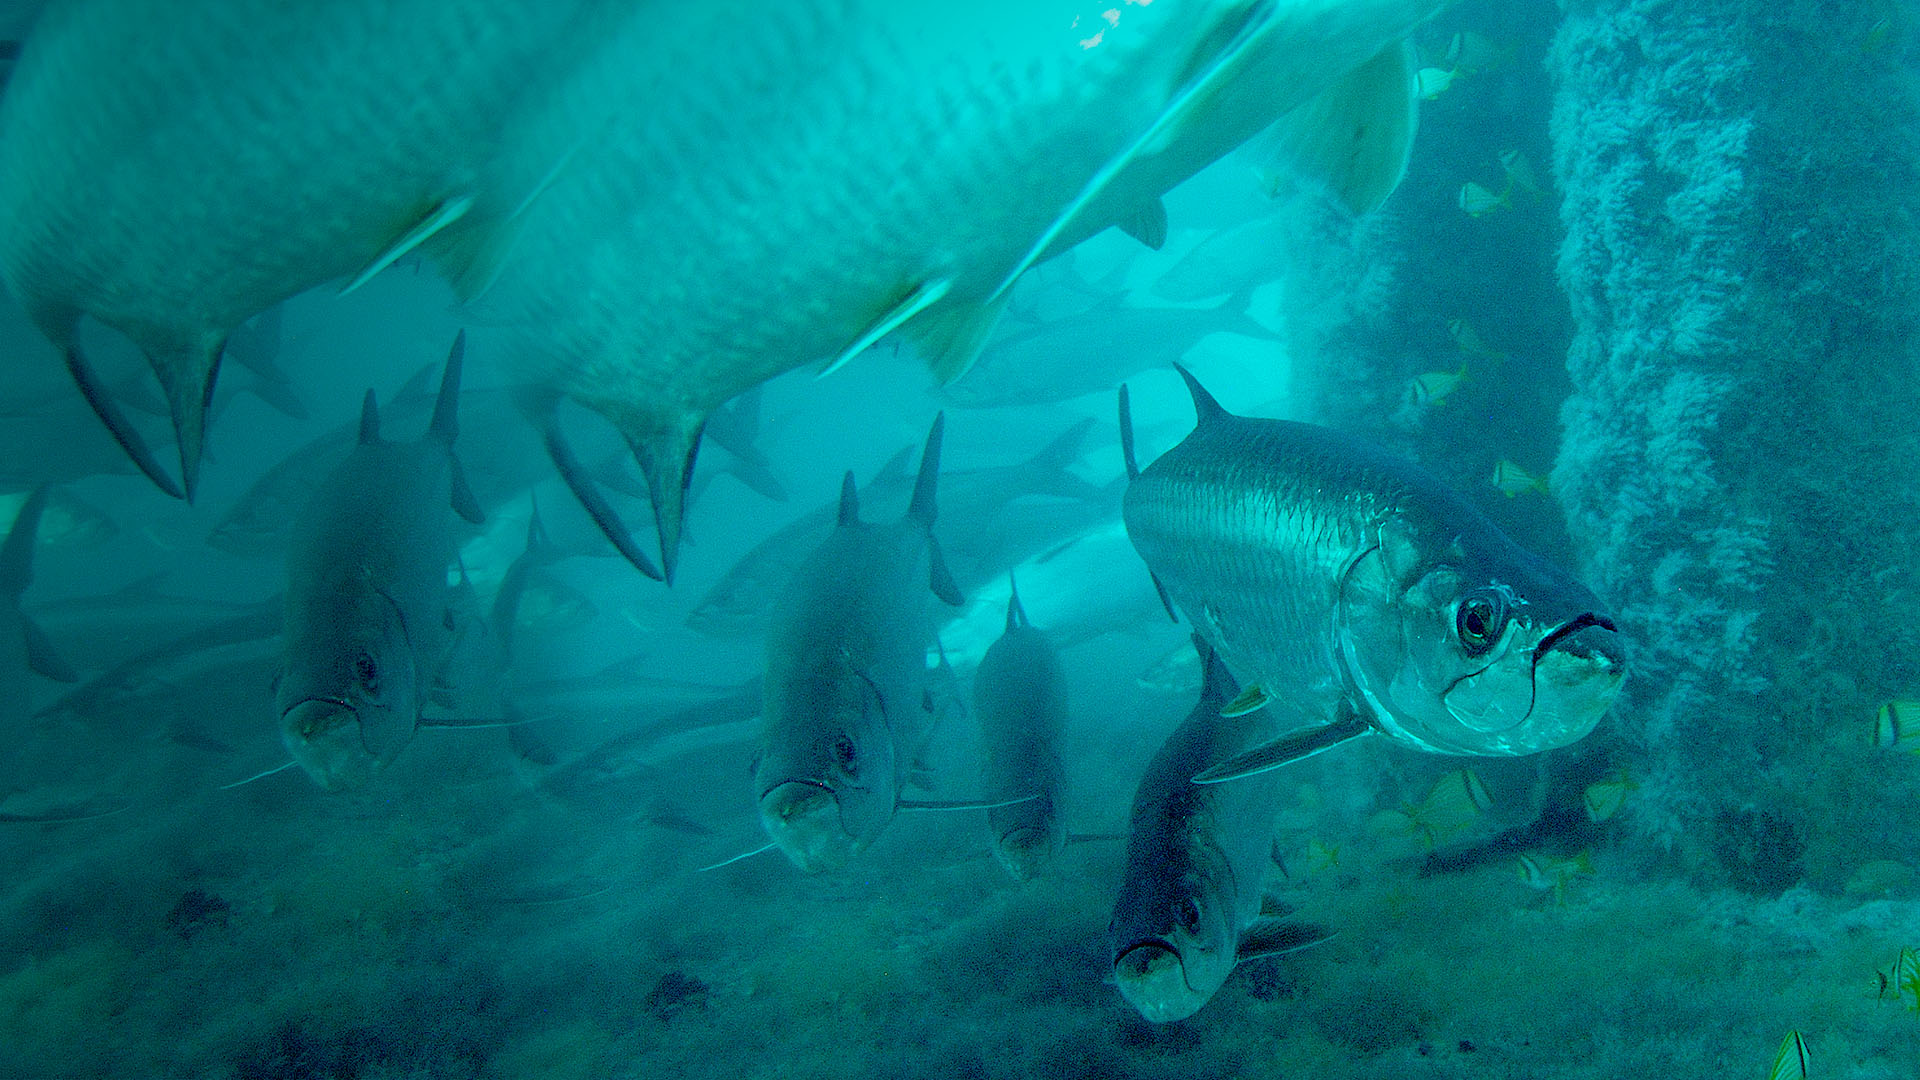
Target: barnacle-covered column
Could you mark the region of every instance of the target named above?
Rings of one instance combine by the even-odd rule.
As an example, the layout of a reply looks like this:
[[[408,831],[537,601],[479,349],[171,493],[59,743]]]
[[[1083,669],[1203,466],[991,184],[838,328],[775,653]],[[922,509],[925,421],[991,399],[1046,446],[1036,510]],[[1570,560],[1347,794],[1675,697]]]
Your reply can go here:
[[[1668,853],[1704,876],[1760,892],[1778,891],[1803,878],[1837,891],[1871,859],[1914,849],[1913,814],[1891,822],[1874,808],[1910,804],[1917,771],[1871,743],[1875,704],[1920,689],[1916,552],[1920,550],[1920,373],[1915,362],[1920,204],[1920,111],[1910,76],[1920,17],[1876,4],[1750,0],[1605,0],[1568,3],[1548,65],[1556,81],[1552,129],[1565,235],[1559,269],[1576,325],[1567,363],[1575,390],[1563,410],[1565,437],[1552,480],[1595,586],[1619,608],[1635,648],[1628,700],[1610,727],[1638,790],[1623,823],[1645,854]],[[1888,803],[1888,784],[1910,797]]]

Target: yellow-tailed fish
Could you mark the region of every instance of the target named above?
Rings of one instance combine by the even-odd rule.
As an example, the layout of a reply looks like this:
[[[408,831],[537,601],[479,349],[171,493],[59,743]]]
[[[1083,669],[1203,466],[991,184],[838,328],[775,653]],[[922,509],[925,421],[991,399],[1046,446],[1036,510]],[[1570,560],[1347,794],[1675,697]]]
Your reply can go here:
[[[1883,49],[1890,41],[1894,30],[1893,20],[1889,18],[1881,18],[1871,25],[1863,36],[1860,45],[1860,52],[1864,55],[1874,55]]]
[[[1417,73],[1417,86],[1419,95],[1426,100],[1433,100],[1449,89],[1459,74],[1457,70],[1434,67],[1422,67]]]
[[[1551,891],[1556,904],[1562,900],[1566,886],[1575,878],[1592,876],[1593,868],[1590,856],[1584,851],[1572,857],[1556,857],[1524,852],[1518,859],[1518,877],[1527,887],[1544,892]]]
[[[1914,1011],[1920,1012],[1920,953],[1911,948],[1903,948],[1896,960],[1892,975],[1892,986],[1897,1000]]]
[[[1618,813],[1629,793],[1638,787],[1622,770],[1616,770],[1587,787],[1583,793],[1583,806],[1588,817],[1596,823],[1606,821]]]
[[[1449,335],[1456,345],[1464,354],[1492,359],[1503,359],[1508,355],[1503,351],[1497,350],[1488,345],[1475,328],[1466,319],[1457,317],[1447,320],[1446,325]]]
[[[1510,460],[1502,459],[1495,465],[1491,480],[1494,487],[1509,498],[1530,492],[1547,492],[1547,480],[1532,474]]]
[[[1769,1080],[1805,1080],[1809,1075],[1809,1054],[1804,1038],[1798,1030],[1791,1030],[1784,1039],[1777,1053],[1769,1074]]]
[[[1894,700],[1882,705],[1877,713],[1874,740],[1876,746],[1886,749],[1920,754],[1920,722],[1915,721],[1920,715],[1920,702]]]
[[[1467,367],[1464,362],[1456,371],[1440,371],[1424,373],[1411,380],[1408,386],[1407,397],[1412,404],[1419,406],[1441,405],[1456,390],[1467,377]]]
[[[1511,184],[1497,193],[1476,182],[1469,181],[1461,187],[1458,198],[1458,204],[1463,211],[1476,218],[1512,208],[1511,193]]]
[[[1509,190],[1519,190],[1531,199],[1538,200],[1544,196],[1544,190],[1540,184],[1537,174],[1528,158],[1518,148],[1501,151],[1498,156],[1504,172]]]
[[[1307,848],[1307,866],[1309,873],[1319,873],[1339,868],[1340,847],[1316,838],[1309,841]]]
[[[1477,775],[1470,769],[1456,769],[1440,777],[1420,802],[1404,805],[1390,815],[1392,826],[1420,839],[1428,849],[1459,835],[1475,822],[1491,805],[1491,797]]]

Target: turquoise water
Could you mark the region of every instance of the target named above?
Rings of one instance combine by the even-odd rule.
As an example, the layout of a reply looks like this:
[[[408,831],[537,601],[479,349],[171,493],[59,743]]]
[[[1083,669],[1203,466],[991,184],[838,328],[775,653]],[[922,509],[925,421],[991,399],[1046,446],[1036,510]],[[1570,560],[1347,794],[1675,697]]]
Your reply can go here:
[[[1764,1077],[1790,1030],[1804,1035],[1816,1076],[1879,1080],[1920,1076],[1920,999],[1897,979],[1902,949],[1920,949],[1920,757],[1875,723],[1883,704],[1917,699],[1913,313],[1920,13],[1906,6],[1486,2],[1457,5],[1414,34],[1427,91],[1408,175],[1383,209],[1355,219],[1311,183],[1231,155],[1170,193],[1160,250],[1110,229],[1028,273],[999,332],[1010,343],[1103,311],[1181,307],[1176,341],[1141,319],[1140,361],[1088,356],[1128,381],[1144,459],[1184,437],[1192,412],[1164,358],[1176,354],[1234,411],[1338,426],[1423,464],[1529,548],[1580,573],[1612,607],[1631,648],[1628,689],[1591,736],[1525,760],[1444,759],[1366,740],[1288,767],[1272,809],[1271,899],[1333,936],[1303,952],[1246,962],[1192,1019],[1149,1025],[1115,992],[1106,928],[1124,869],[1128,807],[1147,760],[1193,705],[1198,672],[1116,525],[1121,464],[1109,389],[1043,404],[966,409],[886,344],[821,380],[810,367],[772,380],[757,407],[716,420],[696,468],[678,577],[670,590],[613,556],[513,408],[508,334],[462,308],[428,261],[410,256],[349,295],[310,290],[256,326],[283,382],[228,357],[195,505],[168,499],[132,470],[68,381],[60,356],[11,300],[1,310],[5,514],[36,484],[54,484],[21,606],[81,681],[17,674],[0,794],[0,1076],[469,1077]],[[1010,567],[1033,620],[1060,647],[1071,706],[1061,744],[1070,843],[1034,881],[1015,882],[994,860],[982,811],[903,812],[844,869],[806,876],[773,850],[709,868],[765,845],[752,780],[764,632],[806,534],[724,616],[690,617],[759,541],[832,501],[847,468],[866,483],[947,410],[939,537],[970,600],[938,629],[956,699],[1001,627]],[[491,521],[461,538],[472,590],[430,714],[455,726],[426,729],[364,790],[327,794],[287,762],[273,707],[285,530],[350,439],[364,387],[376,388],[390,439],[415,438],[427,414],[400,389],[465,326],[472,346],[459,450]],[[976,798],[983,750],[970,713],[951,707],[933,727],[910,798]],[[521,603],[510,661],[477,640],[536,504],[560,555],[536,573]],[[91,325],[81,339],[145,432],[168,428],[138,356]],[[627,469],[615,505],[645,538],[646,501],[618,440],[568,407],[581,458]],[[270,469],[332,431],[305,469],[261,490]],[[898,475],[862,514],[891,521],[907,503]],[[1028,460],[1085,418],[1085,441],[1041,465]]]

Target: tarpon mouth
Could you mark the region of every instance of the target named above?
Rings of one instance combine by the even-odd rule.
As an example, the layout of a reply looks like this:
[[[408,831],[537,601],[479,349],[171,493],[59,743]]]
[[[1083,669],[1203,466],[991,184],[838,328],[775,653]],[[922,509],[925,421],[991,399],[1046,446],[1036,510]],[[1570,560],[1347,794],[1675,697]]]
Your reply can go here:
[[[1142,940],[1120,952],[1114,960],[1115,983],[1120,992],[1149,1022],[1162,1023],[1183,1019],[1195,1013],[1211,997],[1193,987],[1188,977],[1186,965],[1179,951],[1162,938]]]
[[[1618,629],[1613,620],[1603,615],[1591,612],[1585,612],[1548,633],[1535,648],[1533,660],[1536,667],[1541,658],[1547,655],[1563,641],[1584,629],[1591,627],[1597,627],[1618,634]]]

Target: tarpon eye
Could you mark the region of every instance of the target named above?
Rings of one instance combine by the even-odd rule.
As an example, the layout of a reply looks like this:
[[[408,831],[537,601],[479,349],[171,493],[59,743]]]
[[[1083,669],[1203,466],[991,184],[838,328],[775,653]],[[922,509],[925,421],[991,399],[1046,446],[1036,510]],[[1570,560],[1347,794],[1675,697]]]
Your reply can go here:
[[[1185,933],[1192,934],[1197,932],[1200,924],[1201,913],[1197,904],[1191,897],[1183,897],[1176,903],[1175,916],[1178,925]]]
[[[378,665],[371,655],[366,653],[361,653],[354,659],[354,671],[357,679],[365,689],[371,692],[377,692],[379,673]]]
[[[1456,630],[1459,640],[1469,655],[1478,656],[1489,650],[1498,639],[1503,629],[1506,617],[1504,607],[1495,596],[1478,593],[1461,601],[1456,610]]]
[[[832,747],[833,759],[840,768],[850,773],[855,770],[857,751],[853,741],[843,733],[835,741]]]

